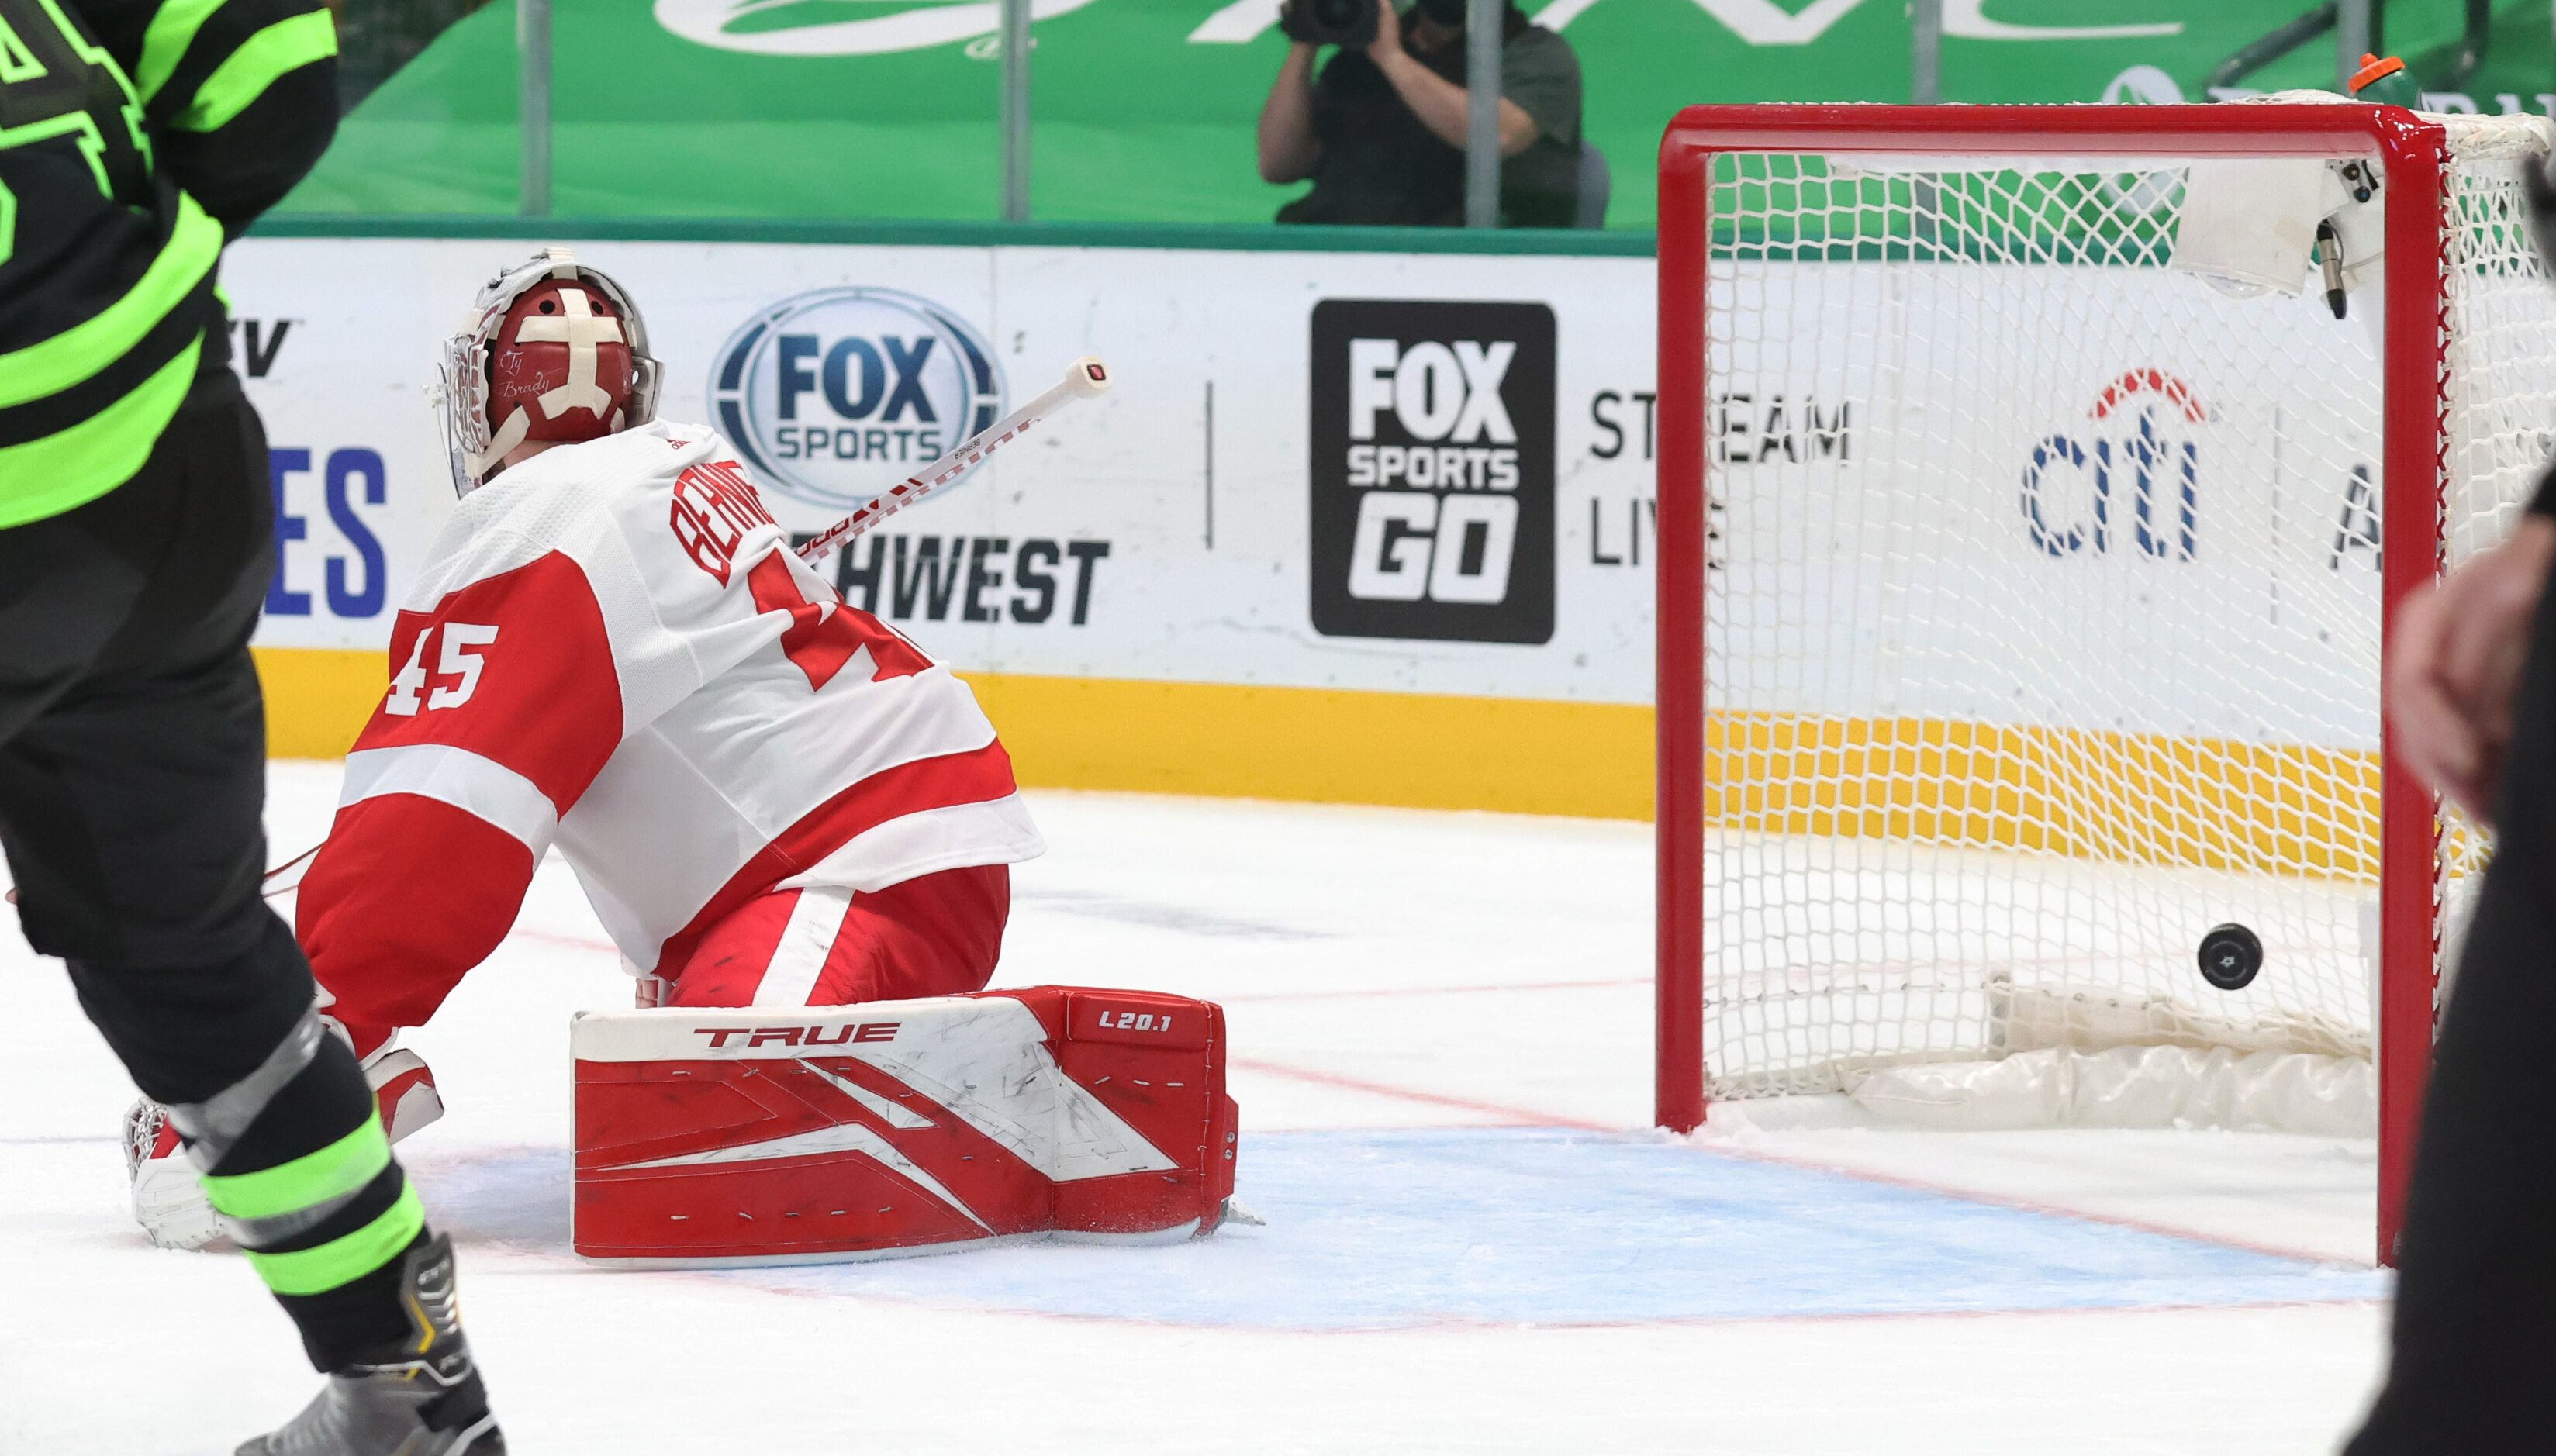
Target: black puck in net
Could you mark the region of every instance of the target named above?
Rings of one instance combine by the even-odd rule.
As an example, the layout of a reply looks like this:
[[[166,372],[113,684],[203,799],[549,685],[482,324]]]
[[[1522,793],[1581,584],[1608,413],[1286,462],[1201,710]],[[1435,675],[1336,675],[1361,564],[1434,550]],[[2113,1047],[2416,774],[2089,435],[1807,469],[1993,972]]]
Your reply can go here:
[[[2200,973],[2212,986],[2224,991],[2236,991],[2247,986],[2259,972],[2263,958],[2262,946],[2254,932],[2242,924],[2231,922],[2217,925],[2203,937],[2197,954]]]

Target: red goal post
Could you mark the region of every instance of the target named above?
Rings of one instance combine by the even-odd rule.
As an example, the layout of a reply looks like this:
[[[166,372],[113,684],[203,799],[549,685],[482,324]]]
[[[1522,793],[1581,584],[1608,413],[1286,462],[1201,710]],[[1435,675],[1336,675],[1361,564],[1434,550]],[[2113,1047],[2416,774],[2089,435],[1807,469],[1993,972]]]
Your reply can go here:
[[[2377,589],[2385,613],[2441,570],[2448,442],[2444,232],[2448,141],[2440,121],[2388,106],[2302,103],[2273,105],[2073,106],[1725,105],[1689,107],[1667,129],[1660,154],[1658,270],[1660,445],[1658,455],[1656,1123],[1679,1132],[1699,1127],[1707,1110],[1707,706],[1715,689],[1708,655],[1709,514],[1718,481],[1709,460],[1711,288],[1715,269],[1715,167],[1723,158],[1798,154],[1830,158],[1945,159],[1975,165],[1982,159],[2243,158],[2377,159],[2385,176],[2381,475],[2384,538],[2389,544],[2432,542],[2437,548],[2385,550]],[[2379,1253],[2391,1262],[2432,1038],[2440,837],[2435,798],[2389,753],[2380,729],[2377,846],[2379,986],[2374,1013],[2378,1072]]]

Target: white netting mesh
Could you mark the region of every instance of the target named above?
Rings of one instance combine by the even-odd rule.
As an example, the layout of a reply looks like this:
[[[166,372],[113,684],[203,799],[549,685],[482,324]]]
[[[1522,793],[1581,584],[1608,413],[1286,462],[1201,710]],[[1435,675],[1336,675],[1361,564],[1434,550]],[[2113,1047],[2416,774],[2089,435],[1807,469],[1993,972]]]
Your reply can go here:
[[[1712,567],[1708,581],[1707,1062],[1714,1096],[1835,1090],[1859,1068],[1906,1061],[1981,1059],[2036,1045],[2154,1041],[2369,1054],[2378,846],[2380,313],[2377,279],[2362,278],[2340,322],[2312,273],[2303,294],[2242,297],[2171,267],[2192,177],[2175,159],[1944,164],[1782,154],[1719,159],[1708,293]],[[2532,486],[2556,422],[2556,300],[2524,230],[2513,169],[2548,149],[2549,124],[2535,118],[2462,118],[2453,129],[2443,315],[2449,331],[2442,548],[2454,557],[2497,538]],[[2240,991],[2214,989],[2195,960],[2205,932],[2230,921],[2249,927],[2264,946],[2261,973]]]

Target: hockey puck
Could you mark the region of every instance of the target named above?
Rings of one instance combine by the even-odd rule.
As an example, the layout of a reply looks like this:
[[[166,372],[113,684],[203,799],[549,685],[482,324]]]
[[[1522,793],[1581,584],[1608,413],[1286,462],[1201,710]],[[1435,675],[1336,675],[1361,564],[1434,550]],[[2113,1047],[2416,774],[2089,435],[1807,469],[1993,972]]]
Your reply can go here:
[[[2199,946],[2198,962],[2201,975],[2213,986],[2224,991],[2236,991],[2247,986],[2256,976],[2262,966],[2263,950],[2258,938],[2247,926],[2230,921],[2216,926],[2205,935]]]

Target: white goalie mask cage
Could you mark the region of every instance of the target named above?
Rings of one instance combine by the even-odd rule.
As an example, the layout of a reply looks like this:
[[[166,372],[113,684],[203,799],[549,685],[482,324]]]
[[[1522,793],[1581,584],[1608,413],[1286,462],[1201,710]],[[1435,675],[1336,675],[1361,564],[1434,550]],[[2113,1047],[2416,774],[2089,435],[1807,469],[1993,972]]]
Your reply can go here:
[[[654,420],[662,383],[662,365],[650,352],[645,319],[625,289],[601,271],[578,261],[571,249],[553,246],[494,279],[480,290],[462,330],[445,340],[441,352],[436,403],[444,427],[456,494],[465,495],[480,485],[512,443],[498,444],[489,420],[490,358],[499,330],[518,298],[546,280],[577,283],[605,296],[624,321],[632,368],[631,388],[617,428],[626,429]]]

